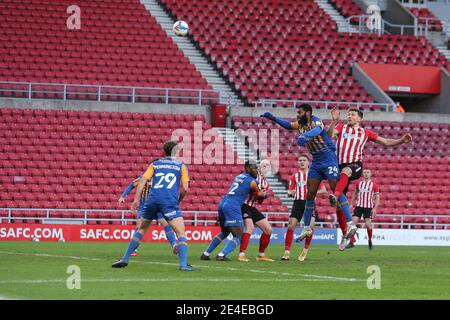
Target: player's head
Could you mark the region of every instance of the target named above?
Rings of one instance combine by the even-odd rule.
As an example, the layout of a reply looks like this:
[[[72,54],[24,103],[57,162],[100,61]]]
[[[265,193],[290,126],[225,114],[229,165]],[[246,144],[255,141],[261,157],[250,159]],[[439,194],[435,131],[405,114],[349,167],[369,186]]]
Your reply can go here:
[[[260,174],[265,177],[268,175],[271,170],[271,165],[270,160],[266,159],[265,159],[260,162],[259,169]]]
[[[309,165],[309,159],[307,155],[305,154],[300,154],[298,158],[299,169],[304,170],[308,169]]]
[[[308,104],[302,104],[298,106],[297,107],[297,120],[300,125],[306,125],[311,118],[312,114],[312,107]]]
[[[364,169],[363,171],[363,175],[364,179],[368,180],[369,179],[371,178],[371,174],[372,174],[370,169]]]
[[[257,178],[258,174],[258,167],[256,161],[252,160],[247,160],[244,165],[245,171],[247,173],[252,176],[252,177]]]
[[[165,156],[170,157],[175,157],[177,153],[178,149],[178,143],[174,141],[169,141],[171,140],[164,142],[163,148]]]
[[[363,113],[362,111],[357,109],[352,108],[348,110],[348,125],[352,126],[353,125],[358,124],[362,121],[363,117]]]

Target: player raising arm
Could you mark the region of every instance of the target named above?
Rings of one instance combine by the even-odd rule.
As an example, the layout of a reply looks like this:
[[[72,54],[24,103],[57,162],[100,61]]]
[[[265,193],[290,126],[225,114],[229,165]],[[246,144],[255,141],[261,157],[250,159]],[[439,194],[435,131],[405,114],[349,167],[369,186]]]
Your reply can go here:
[[[336,155],[336,148],[325,130],[322,122],[317,116],[313,116],[311,106],[307,104],[301,104],[297,110],[297,121],[291,123],[283,119],[280,119],[268,112],[261,115],[277,123],[284,128],[291,130],[296,130],[301,133],[297,138],[297,144],[300,146],[306,146],[311,153],[313,158],[307,179],[307,195],[305,204],[304,221],[305,227],[299,238],[301,240],[312,235],[311,225],[311,220],[312,214],[315,208],[315,198],[321,181],[327,179],[331,189],[334,191],[339,177],[338,161]],[[345,195],[342,195],[337,199],[344,211],[346,222],[349,226],[348,232],[345,237],[348,239],[355,233],[357,228],[352,222],[352,218],[349,204]]]
[[[367,141],[372,141],[386,147],[394,147],[411,141],[412,137],[410,133],[406,133],[400,139],[390,139],[382,137],[370,130],[361,127],[361,123],[363,118],[363,112],[357,109],[348,109],[347,124],[339,123],[338,125],[340,113],[338,109],[334,108],[331,112],[332,121],[328,130],[329,138],[338,137],[336,142],[339,165],[341,172],[340,178],[333,195],[330,195],[330,203],[332,207],[336,206],[336,201],[342,194],[346,195],[350,182],[361,177],[363,169],[363,152]],[[346,234],[346,226],[341,208],[337,207],[337,215],[338,221],[343,233]],[[340,249],[343,250],[345,239],[343,238],[340,245]]]

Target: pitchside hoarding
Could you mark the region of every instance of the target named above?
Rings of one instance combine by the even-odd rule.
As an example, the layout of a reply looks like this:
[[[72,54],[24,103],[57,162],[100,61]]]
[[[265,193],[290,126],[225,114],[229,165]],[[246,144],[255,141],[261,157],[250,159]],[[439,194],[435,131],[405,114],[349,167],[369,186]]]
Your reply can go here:
[[[38,239],[40,241],[57,241],[61,240],[68,241],[103,242],[129,242],[135,226],[107,225],[63,225],[41,224],[0,224],[0,241],[30,241]],[[395,229],[373,229],[373,245],[424,246],[450,246],[450,230],[417,230]],[[209,243],[216,234],[220,232],[220,227],[200,227],[186,226],[187,240],[194,243]],[[315,228],[312,244],[338,244],[341,238],[341,230]],[[165,232],[161,226],[152,226],[142,241],[147,242],[166,242]],[[286,228],[274,228],[271,239],[271,244],[284,244]],[[365,229],[359,229],[356,239],[356,245],[367,245],[367,233]],[[261,234],[261,230],[255,229],[251,237],[251,243],[258,244]],[[298,237],[303,229],[297,228],[294,234],[294,242]]]
[[[374,246],[381,245],[412,246],[450,246],[450,230],[421,230],[399,229],[374,229],[372,238]],[[368,245],[368,238],[366,229],[358,229],[358,234],[355,238],[356,240],[355,245]],[[340,228],[338,231],[338,238],[340,241],[342,234]]]
[[[62,225],[40,224],[0,224],[0,240],[7,241],[30,241],[34,239],[39,239],[39,241],[57,241],[61,239],[68,241],[114,242],[126,242],[131,238],[134,227],[130,226],[94,225]],[[220,232],[220,227],[197,227],[187,226],[185,231],[189,242],[209,243],[214,236]],[[332,229],[324,229],[316,228],[312,243],[321,244],[336,244],[336,230]],[[165,232],[161,226],[152,226],[143,240],[145,242],[162,242],[166,241]],[[278,244],[284,244],[286,228],[274,228],[272,234],[271,243]],[[251,243],[257,243],[261,235],[261,231],[256,228],[251,237]],[[297,228],[293,238],[297,239],[303,229]]]

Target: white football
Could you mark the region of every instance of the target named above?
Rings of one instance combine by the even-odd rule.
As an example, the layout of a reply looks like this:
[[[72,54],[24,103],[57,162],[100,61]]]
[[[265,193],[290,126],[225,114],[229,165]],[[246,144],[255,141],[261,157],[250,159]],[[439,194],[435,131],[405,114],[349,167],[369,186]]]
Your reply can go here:
[[[173,26],[173,31],[176,35],[181,36],[185,36],[188,34],[189,28],[188,24],[184,21],[180,20],[178,21],[176,21]]]
[[[41,240],[39,238],[35,237],[31,240],[34,242],[38,242]]]
[[[65,240],[62,236],[61,239],[60,237],[58,241],[61,242],[65,242]]]

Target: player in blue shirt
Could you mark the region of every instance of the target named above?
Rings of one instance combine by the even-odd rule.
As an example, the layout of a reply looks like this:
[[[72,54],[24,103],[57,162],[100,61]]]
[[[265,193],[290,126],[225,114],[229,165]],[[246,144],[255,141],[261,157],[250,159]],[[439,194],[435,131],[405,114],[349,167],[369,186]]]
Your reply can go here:
[[[111,266],[115,268],[122,268],[127,266],[131,254],[139,245],[150,226],[152,220],[156,219],[160,212],[174,230],[178,238],[177,247],[181,271],[193,271],[192,267],[188,264],[187,260],[188,248],[184,222],[179,205],[183,200],[188,190],[189,181],[187,167],[180,161],[174,158],[178,150],[176,141],[167,141],[164,145],[165,158],[155,160],[148,168],[144,174],[138,186],[132,206],[132,210],[139,210],[141,215],[140,224],[139,229],[135,232],[123,257]],[[140,197],[144,187],[151,180],[151,189],[144,205],[140,207]],[[181,185],[181,192],[179,192]]]
[[[326,179],[334,193],[339,177],[339,168],[335,145],[329,137],[321,120],[316,116],[312,115],[312,107],[307,104],[298,105],[297,116],[297,121],[292,123],[286,120],[278,118],[270,113],[267,112],[260,116],[270,119],[284,128],[290,130],[297,130],[300,134],[297,138],[297,144],[300,146],[306,146],[311,153],[313,158],[311,166],[308,173],[307,182],[307,198],[305,203],[304,222],[305,227],[299,238],[300,241],[313,233],[310,226],[312,214],[315,208],[315,198],[320,184],[322,180]],[[349,239],[354,235],[357,229],[356,225],[352,223],[352,217],[349,204],[345,195],[341,195],[337,200],[344,212],[348,227],[346,238]]]
[[[157,219],[158,223],[163,226],[166,236],[172,248],[173,248],[174,254],[176,254],[176,237],[172,227],[170,226],[164,218],[161,213],[158,213]],[[123,203],[128,195],[134,188],[138,186],[142,178],[142,175],[129,184],[127,188],[123,192],[120,197],[118,201],[119,205]],[[140,198],[140,208],[144,205],[149,193],[151,185],[151,181],[145,184]],[[137,213],[137,219],[136,232],[139,228],[141,212],[139,210]],[[137,250],[130,255],[134,257],[137,253]]]
[[[222,251],[216,256],[216,260],[221,261],[230,261],[226,256],[234,250],[236,246],[239,246],[243,231],[244,224],[241,209],[242,205],[250,194],[259,197],[266,197],[266,191],[260,189],[256,180],[258,173],[258,169],[256,163],[248,160],[245,164],[245,172],[235,177],[232,184],[227,193],[222,199],[218,207],[219,216],[219,220],[221,231],[218,235],[216,235],[205,252],[201,256],[200,260],[210,260],[210,255],[215,248],[231,233],[233,237],[226,245]]]

